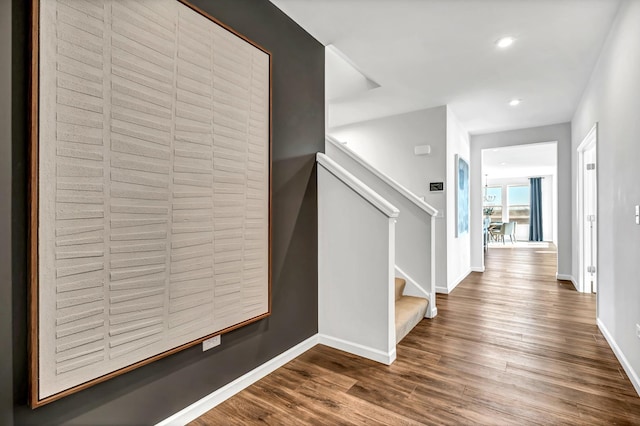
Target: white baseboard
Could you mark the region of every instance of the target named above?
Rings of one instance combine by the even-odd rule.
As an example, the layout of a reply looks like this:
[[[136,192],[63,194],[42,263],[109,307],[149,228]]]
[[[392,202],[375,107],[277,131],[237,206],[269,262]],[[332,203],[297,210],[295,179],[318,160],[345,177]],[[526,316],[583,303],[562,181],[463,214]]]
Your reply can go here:
[[[468,270],[455,280],[452,284],[446,287],[440,286],[436,286],[436,293],[450,294],[472,271],[471,267],[469,270]]]
[[[316,334],[252,370],[235,380],[220,388],[157,424],[156,426],[170,426],[185,425],[194,420],[226,400],[277,369],[289,362],[313,347],[318,343],[318,335]]]
[[[471,267],[471,272],[485,272],[485,267],[483,266],[481,267]]]
[[[443,286],[438,286],[437,284],[436,289],[436,293],[445,294],[449,294],[449,290],[448,288]]]
[[[573,281],[573,277],[572,275],[556,273],[556,279],[558,280]]]
[[[470,269],[465,272],[449,286],[449,294],[473,271]]]
[[[388,365],[390,365],[396,358],[396,349],[395,347],[388,353],[369,347],[322,334],[318,334],[318,344],[322,344],[330,347],[350,353],[369,359]]]
[[[572,275],[556,273],[556,279],[559,280],[565,281],[569,281],[573,284],[574,288],[578,291],[580,291],[579,289],[576,281]]]
[[[627,359],[602,321],[598,317],[597,321],[597,325],[613,351],[626,373],[639,396],[640,396],[640,378],[637,373],[632,367]]]

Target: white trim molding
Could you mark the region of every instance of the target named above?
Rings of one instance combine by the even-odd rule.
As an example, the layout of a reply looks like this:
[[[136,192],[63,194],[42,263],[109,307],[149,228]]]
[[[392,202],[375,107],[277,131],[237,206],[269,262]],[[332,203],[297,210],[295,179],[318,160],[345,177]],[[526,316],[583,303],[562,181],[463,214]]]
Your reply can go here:
[[[433,300],[429,302],[428,311],[429,311],[428,316],[431,318],[435,318],[437,315],[436,296],[437,291],[436,286],[436,239],[435,232],[436,226],[435,224],[436,216],[431,216],[430,221],[430,252],[429,261],[431,266],[430,271],[430,290],[432,294]]]
[[[366,346],[351,342],[341,339],[322,334],[318,334],[318,343],[327,346],[356,355],[375,361],[382,363],[386,365],[391,365],[396,358],[396,349],[395,347],[388,353]]]
[[[437,314],[437,309],[435,305],[436,301],[436,297],[435,290],[431,293],[396,265],[395,268],[395,273],[396,277],[405,279],[406,283],[404,294],[410,296],[426,298],[429,302],[428,308],[425,314],[425,318],[434,318]]]
[[[393,218],[398,217],[400,211],[394,206],[338,164],[323,153],[316,153],[317,163],[323,167],[341,181],[388,217]]]
[[[598,327],[603,335],[622,366],[625,372],[629,378],[632,384],[639,396],[640,396],[640,378],[637,372],[633,369],[631,365],[602,321],[597,317],[597,323]]]
[[[409,296],[420,297],[429,299],[431,296],[427,290],[420,284],[395,264],[395,276],[404,279],[406,283],[404,294]]]
[[[185,425],[194,420],[223,402],[294,359],[318,344],[318,334],[316,334],[252,370],[240,377],[199,400],[157,424],[156,426],[170,426]]]
[[[556,279],[562,281],[569,281],[573,284],[574,288],[578,291],[580,291],[580,290],[575,279],[572,275],[556,273]]]
[[[485,267],[483,266],[472,266],[471,268],[471,272],[478,272],[482,273],[485,272]]]
[[[596,269],[594,275],[596,283],[599,269],[597,264],[598,254],[598,246],[597,242],[598,228],[598,215],[597,200],[598,196],[597,179],[598,174],[597,163],[598,127],[597,121],[577,148],[577,199],[576,218],[578,226],[578,267],[576,279],[573,280],[574,285],[579,292],[590,292],[591,288],[587,289],[585,274],[587,260],[584,251],[585,238],[584,231],[585,206],[584,193],[585,186],[584,179],[584,170],[586,166],[584,160],[585,151],[589,150],[591,147],[595,147],[596,179],[595,191],[596,215],[595,222],[591,224],[594,226],[593,243],[595,247],[595,251],[592,250]]]
[[[465,272],[466,273],[461,274],[459,278],[454,281],[451,285],[446,287],[440,286],[436,286],[436,292],[439,293],[445,294],[449,294],[473,271],[470,267],[470,269]]]
[[[379,178],[420,208],[432,216],[436,216],[439,211],[430,205],[393,179],[375,168],[359,156],[353,151],[345,146],[334,138],[326,134],[326,142],[330,143]]]
[[[448,287],[444,286],[436,285],[436,293],[445,294],[449,294],[449,290]]]

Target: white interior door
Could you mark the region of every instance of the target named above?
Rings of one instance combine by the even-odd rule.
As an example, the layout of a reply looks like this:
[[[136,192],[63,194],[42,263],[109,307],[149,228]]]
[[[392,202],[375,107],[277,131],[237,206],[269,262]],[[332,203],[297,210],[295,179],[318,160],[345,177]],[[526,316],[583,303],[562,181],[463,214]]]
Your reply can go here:
[[[582,171],[583,192],[582,193],[583,209],[582,222],[583,242],[582,253],[583,257],[582,266],[582,275],[584,278],[584,291],[597,293],[597,187],[597,177],[596,144],[592,143],[586,146],[583,152]]]

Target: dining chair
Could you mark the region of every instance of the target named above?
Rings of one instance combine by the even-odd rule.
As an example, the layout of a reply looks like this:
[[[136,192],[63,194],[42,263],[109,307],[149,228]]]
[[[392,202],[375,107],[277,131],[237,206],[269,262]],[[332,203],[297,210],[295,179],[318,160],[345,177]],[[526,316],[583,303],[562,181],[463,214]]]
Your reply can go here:
[[[494,234],[497,240],[498,240],[505,244],[505,235],[509,236],[511,243],[515,243],[515,232],[516,222],[507,222],[503,223],[499,230],[495,231]]]
[[[488,231],[489,237],[491,241],[498,241],[499,239],[500,231],[504,223],[499,222],[494,222],[489,224]]]

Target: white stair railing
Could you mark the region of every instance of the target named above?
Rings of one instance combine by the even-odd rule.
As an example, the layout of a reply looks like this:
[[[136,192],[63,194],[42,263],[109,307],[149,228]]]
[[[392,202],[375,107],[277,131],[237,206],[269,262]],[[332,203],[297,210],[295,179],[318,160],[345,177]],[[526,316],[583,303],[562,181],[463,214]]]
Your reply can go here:
[[[396,358],[395,343],[394,267],[395,263],[395,221],[399,213],[398,209],[323,153],[317,153],[318,201],[318,278],[319,284],[318,325],[319,343],[390,365]]]
[[[375,168],[347,147],[331,137],[327,136],[325,145],[326,155],[337,163],[367,186],[390,202],[399,209],[401,213],[397,220],[396,227],[396,245],[395,272],[397,276],[406,279],[407,283],[404,294],[419,297],[429,298],[429,306],[425,317],[431,318],[437,316],[435,280],[435,218],[437,214],[437,210],[400,184]]]

